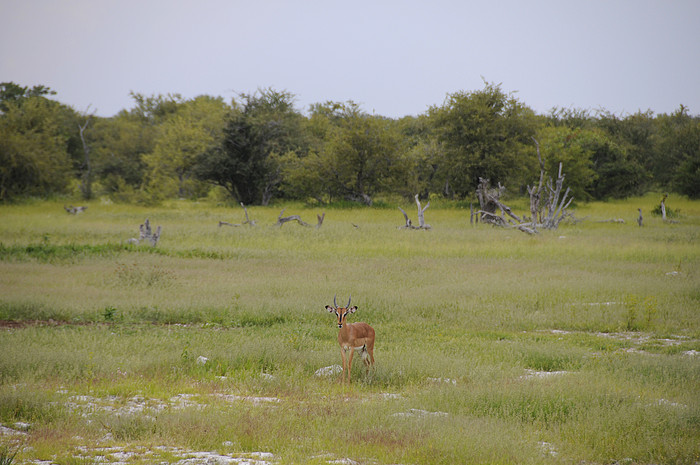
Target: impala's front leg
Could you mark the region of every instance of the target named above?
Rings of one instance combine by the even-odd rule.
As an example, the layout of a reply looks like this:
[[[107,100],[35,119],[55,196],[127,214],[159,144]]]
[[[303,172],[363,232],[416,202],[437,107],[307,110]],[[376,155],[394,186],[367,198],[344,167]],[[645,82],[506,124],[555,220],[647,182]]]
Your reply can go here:
[[[341,375],[341,382],[342,384],[345,380],[345,371],[347,366],[345,349],[342,346],[341,348],[341,355],[342,359],[343,371]]]
[[[351,372],[352,362],[354,350],[351,346],[350,351],[348,365],[347,382],[350,383],[350,378]]]

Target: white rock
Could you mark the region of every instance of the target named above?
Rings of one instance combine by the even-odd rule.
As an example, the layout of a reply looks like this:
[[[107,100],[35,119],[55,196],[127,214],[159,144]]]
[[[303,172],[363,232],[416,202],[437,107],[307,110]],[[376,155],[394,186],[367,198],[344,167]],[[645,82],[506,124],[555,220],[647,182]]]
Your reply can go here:
[[[14,425],[15,428],[22,431],[28,431],[31,425],[29,423],[23,422],[16,422]]]
[[[339,365],[330,365],[332,366],[324,367],[319,369],[315,372],[315,376],[320,377],[325,377],[330,376],[337,375],[343,372],[343,368]]]
[[[3,427],[5,426],[0,425],[0,437],[5,436],[7,436],[26,435],[27,433],[20,431],[15,430],[11,428]]]

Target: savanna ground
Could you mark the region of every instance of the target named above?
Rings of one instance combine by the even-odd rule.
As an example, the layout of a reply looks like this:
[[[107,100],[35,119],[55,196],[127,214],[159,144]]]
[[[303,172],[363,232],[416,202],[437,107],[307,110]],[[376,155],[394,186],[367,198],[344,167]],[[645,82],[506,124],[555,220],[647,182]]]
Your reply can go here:
[[[85,214],[66,215],[61,202],[40,202],[0,207],[0,463],[63,464],[118,463],[316,463],[411,464],[456,463],[590,463],[693,464],[700,461],[700,203],[671,197],[667,205],[680,210],[679,223],[665,223],[649,214],[660,198],[659,194],[630,200],[577,206],[575,215],[586,220],[532,237],[517,231],[470,225],[468,208],[435,203],[425,212],[431,231],[402,230],[403,218],[397,208],[325,208],[326,218],[320,230],[289,223],[281,228],[273,226],[282,206],[248,209],[257,227],[218,227],[218,221],[243,222],[242,209],[185,201],[154,208],[91,202]],[[343,304],[350,294],[358,310],[353,321],[366,321],[376,329],[376,370],[367,377],[356,357],[351,386],[316,372],[340,363],[336,326],[325,308],[336,293]],[[126,245],[147,217],[164,231],[157,247]],[[324,209],[286,203],[285,215],[298,214],[309,223]],[[636,223],[638,206],[646,214],[642,229]],[[614,218],[624,218],[625,224],[599,222]],[[415,206],[403,206],[415,220]]]

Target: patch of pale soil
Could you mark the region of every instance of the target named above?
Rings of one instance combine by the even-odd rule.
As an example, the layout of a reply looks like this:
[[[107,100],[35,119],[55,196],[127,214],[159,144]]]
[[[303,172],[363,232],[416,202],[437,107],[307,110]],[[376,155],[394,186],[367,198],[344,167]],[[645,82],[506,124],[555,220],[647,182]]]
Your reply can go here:
[[[558,453],[555,447],[551,444],[547,442],[543,441],[542,441],[538,443],[543,454],[550,456],[555,457],[559,454]]]
[[[145,415],[158,413],[167,409],[181,410],[186,409],[204,409],[208,404],[200,402],[204,396],[192,394],[178,394],[165,401],[158,399],[148,399],[141,396],[134,396],[126,399],[118,396],[110,396],[99,398],[86,395],[77,395],[69,396],[63,404],[70,412],[77,412],[85,418],[98,413],[108,413],[118,416],[141,414]],[[273,397],[267,397],[245,396],[218,393],[210,395],[210,397],[221,399],[226,402],[248,402],[256,405],[281,402],[279,398]]]
[[[401,412],[395,413],[391,416],[398,417],[416,417],[420,418],[427,417],[446,417],[449,415],[447,412],[437,411],[429,411],[421,409],[410,409],[406,412]]]
[[[663,406],[667,406],[673,408],[688,408],[688,406],[684,404],[679,403],[670,401],[666,399],[661,398],[661,399],[656,400],[655,405]]]
[[[542,379],[559,376],[566,375],[572,373],[568,371],[538,371],[530,369],[527,369],[525,374],[520,377],[520,379]]]
[[[241,401],[253,403],[255,405],[266,403],[277,403],[281,401],[281,399],[274,397],[267,397],[245,396],[234,395],[224,394],[214,394],[212,395],[223,400],[227,402],[241,402]]]
[[[437,378],[429,377],[426,379],[430,382],[437,384],[447,384],[456,385],[457,381],[455,379],[447,378]]]
[[[573,334],[582,335],[590,335],[603,338],[626,342],[638,346],[649,344],[664,347],[669,347],[678,346],[685,343],[695,343],[700,342],[700,340],[691,338],[683,335],[672,335],[666,338],[656,337],[649,333],[637,332],[598,332],[570,331],[555,329],[550,330],[543,330],[538,332],[546,332],[563,336]],[[649,354],[649,352],[637,347],[629,347],[620,350],[624,352]],[[683,355],[693,356],[699,354],[700,352],[693,350],[683,352]]]
[[[626,332],[608,333],[598,332],[593,334],[596,336],[622,341],[627,341],[636,344],[655,343],[664,346],[672,346],[679,345],[685,342],[689,342],[691,340],[686,336],[673,336],[670,338],[656,338],[649,334],[633,332]]]
[[[151,449],[144,447],[101,447],[92,448],[83,446],[76,449],[79,453],[73,458],[114,465],[127,465],[135,460],[163,463],[159,458],[164,454],[174,456],[177,461],[168,463],[179,465],[200,465],[209,464],[226,465],[230,464],[249,465],[271,465],[275,459],[273,453],[263,452],[221,454],[210,451],[196,451],[174,447],[158,446]],[[40,465],[54,465],[53,461],[34,460],[26,463]]]

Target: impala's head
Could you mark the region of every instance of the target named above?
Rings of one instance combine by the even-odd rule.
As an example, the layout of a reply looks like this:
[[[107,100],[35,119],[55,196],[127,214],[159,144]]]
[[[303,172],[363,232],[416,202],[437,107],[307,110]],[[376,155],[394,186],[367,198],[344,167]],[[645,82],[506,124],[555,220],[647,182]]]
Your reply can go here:
[[[338,307],[336,301],[336,296],[334,296],[334,306],[327,305],[325,308],[331,313],[335,313],[337,317],[337,322],[338,328],[342,328],[346,321],[347,315],[353,313],[357,310],[357,306],[350,307],[351,295],[349,299],[348,304],[344,307]]]

